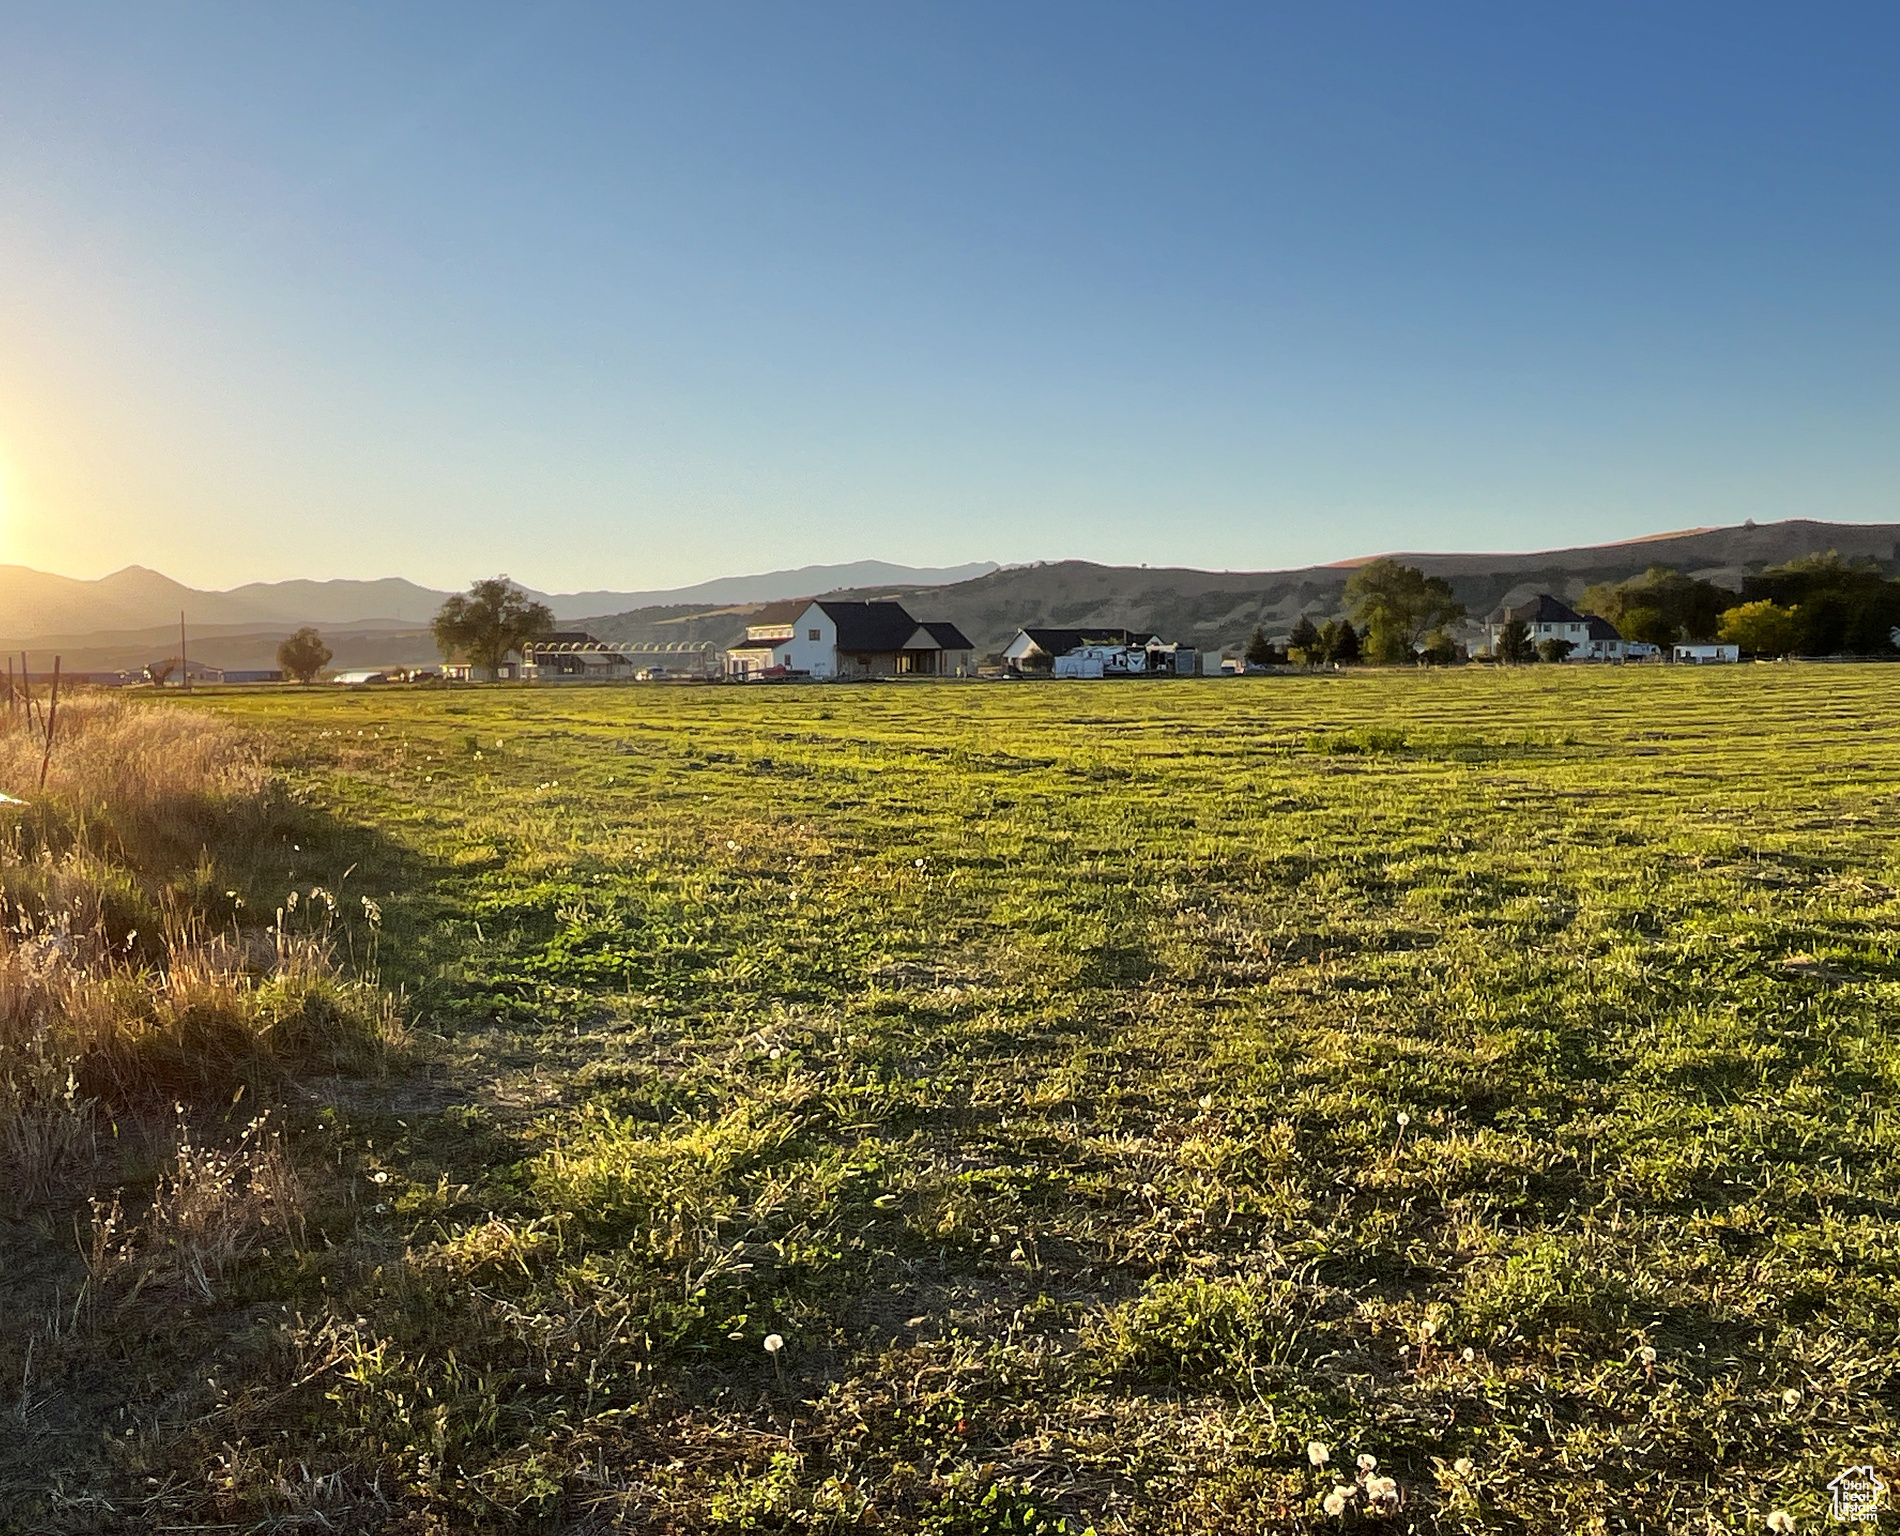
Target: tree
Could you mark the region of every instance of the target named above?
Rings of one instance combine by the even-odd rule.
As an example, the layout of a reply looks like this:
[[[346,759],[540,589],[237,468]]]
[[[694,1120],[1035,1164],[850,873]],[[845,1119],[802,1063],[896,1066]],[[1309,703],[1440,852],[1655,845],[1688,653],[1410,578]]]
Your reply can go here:
[[[1457,645],[1448,631],[1442,628],[1431,632],[1426,638],[1420,654],[1422,660],[1429,665],[1440,666],[1452,665],[1459,659]]]
[[[1739,605],[1729,609],[1720,616],[1717,633],[1719,639],[1736,645],[1744,652],[1757,655],[1784,655],[1794,648],[1799,631],[1799,611],[1764,599]]]
[[[1290,633],[1287,646],[1288,658],[1297,665],[1314,666],[1325,661],[1325,651],[1320,632],[1309,616],[1302,615]]]
[[[1354,619],[1365,625],[1372,660],[1390,663],[1412,661],[1425,633],[1456,623],[1465,616],[1465,606],[1456,600],[1448,583],[1383,556],[1358,569],[1346,584],[1345,596]]]
[[[1563,662],[1575,648],[1575,643],[1569,640],[1552,637],[1538,642],[1536,649],[1539,658],[1544,662],[1553,664]]]
[[[1262,666],[1272,665],[1277,659],[1277,654],[1262,628],[1256,627],[1249,638],[1244,653],[1244,658],[1248,664]]]
[[[1638,605],[1625,608],[1621,616],[1612,620],[1620,636],[1627,641],[1642,642],[1662,647],[1672,644],[1678,632],[1678,626],[1669,620],[1662,609],[1652,606]]]
[[[144,674],[148,682],[158,687],[163,687],[177,667],[176,659],[166,659],[148,664],[144,669]]]
[[[1805,556],[1744,579],[1741,606],[1764,600],[1776,603],[1794,614],[1795,632],[1784,649],[1804,654],[1891,654],[1895,648],[1891,632],[1900,624],[1900,584],[1883,578],[1878,565],[1870,561],[1843,561],[1835,551]]]
[[[1351,622],[1343,620],[1330,620],[1319,629],[1320,644],[1324,660],[1335,665],[1348,665],[1358,662],[1362,657],[1361,636]]]
[[[1496,649],[1498,661],[1519,666],[1536,659],[1536,654],[1531,642],[1528,622],[1512,617],[1500,628]]]
[[[446,661],[459,655],[492,675],[509,653],[552,631],[554,620],[550,608],[532,598],[505,575],[474,582],[467,595],[455,594],[445,601],[430,625],[435,641]]]
[[[307,686],[331,660],[333,653],[323,640],[318,630],[306,625],[281,643],[277,651],[277,659],[282,671]]]
[[[1597,584],[1585,590],[1579,603],[1580,611],[1609,619],[1624,639],[1667,645],[1679,639],[1706,640],[1714,637],[1720,613],[1735,603],[1736,594],[1705,580],[1697,580],[1671,568],[1656,565],[1639,577],[1615,584]]]

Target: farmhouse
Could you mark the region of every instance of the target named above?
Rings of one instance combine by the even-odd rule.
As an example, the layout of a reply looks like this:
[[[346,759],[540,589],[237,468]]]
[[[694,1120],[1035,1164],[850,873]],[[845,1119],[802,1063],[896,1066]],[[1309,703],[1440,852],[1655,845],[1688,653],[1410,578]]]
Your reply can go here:
[[[727,674],[735,678],[796,674],[827,680],[904,676],[973,676],[973,645],[955,625],[945,621],[918,622],[901,604],[889,601],[838,601],[825,599],[773,604],[761,609],[748,626],[746,639],[727,651]]]
[[[1494,652],[1498,647],[1503,629],[1509,622],[1520,621],[1526,625],[1532,645],[1551,639],[1566,641],[1579,648],[1588,640],[1586,618],[1549,593],[1541,593],[1526,602],[1497,610],[1489,622],[1489,643]]]
[[[1609,621],[1594,615],[1582,615],[1549,593],[1541,593],[1526,602],[1496,611],[1488,623],[1490,646],[1496,652],[1505,625],[1514,620],[1526,624],[1529,641],[1535,645],[1547,640],[1567,641],[1572,647],[1567,660],[1625,660],[1629,654],[1628,644]]]

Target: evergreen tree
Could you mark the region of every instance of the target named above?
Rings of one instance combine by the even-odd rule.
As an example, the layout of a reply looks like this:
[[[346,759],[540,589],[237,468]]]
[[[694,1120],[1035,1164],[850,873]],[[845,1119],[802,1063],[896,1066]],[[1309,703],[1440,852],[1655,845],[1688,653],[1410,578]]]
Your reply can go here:
[[[1326,655],[1320,631],[1309,616],[1303,614],[1291,632],[1288,642],[1288,656],[1296,665],[1313,666],[1322,663]]]

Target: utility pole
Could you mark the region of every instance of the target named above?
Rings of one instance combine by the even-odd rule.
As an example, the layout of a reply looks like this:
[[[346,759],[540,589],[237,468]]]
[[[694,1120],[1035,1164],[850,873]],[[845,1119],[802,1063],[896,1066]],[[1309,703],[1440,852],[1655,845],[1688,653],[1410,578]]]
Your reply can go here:
[[[180,618],[180,662],[181,686],[187,693],[190,689],[189,671],[186,650],[185,612],[181,609]]]

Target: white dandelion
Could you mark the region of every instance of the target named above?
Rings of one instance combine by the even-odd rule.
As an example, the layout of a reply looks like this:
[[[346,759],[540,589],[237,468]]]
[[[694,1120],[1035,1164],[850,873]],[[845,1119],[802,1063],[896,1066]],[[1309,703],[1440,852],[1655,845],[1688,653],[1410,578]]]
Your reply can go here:
[[[1324,1443],[1314,1440],[1307,1444],[1306,1451],[1310,1464],[1316,1468],[1326,1465],[1330,1459],[1330,1450]]]

